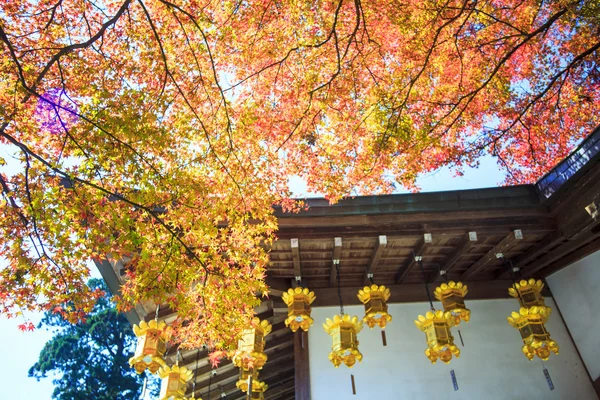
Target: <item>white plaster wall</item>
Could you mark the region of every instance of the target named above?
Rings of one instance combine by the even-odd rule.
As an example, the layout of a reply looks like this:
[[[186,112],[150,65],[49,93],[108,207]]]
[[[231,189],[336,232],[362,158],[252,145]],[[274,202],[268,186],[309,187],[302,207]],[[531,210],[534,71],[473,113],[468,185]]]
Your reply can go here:
[[[600,378],[600,250],[573,264],[566,268],[557,272],[546,278],[554,299],[558,305],[575,343],[580,352],[592,379]]]
[[[552,315],[547,327],[560,347],[560,355],[551,357],[546,363],[556,389],[550,392],[543,374],[541,360],[528,361],[521,351],[522,342],[518,332],[507,323],[506,318],[518,305],[517,300],[492,300],[466,301],[472,312],[472,321],[460,327],[466,347],[460,347],[459,335],[454,331],[455,341],[461,349],[461,358],[452,360],[448,366],[439,361],[433,366],[425,356],[425,334],[416,328],[413,321],[429,309],[426,303],[393,304],[388,307],[394,321],[386,328],[388,346],[383,348],[379,328],[369,329],[366,325],[359,335],[360,349],[364,357],[362,362],[349,369],[343,364],[337,369],[328,361],[328,354],[331,350],[331,339],[322,328],[322,323],[340,310],[335,307],[313,308],[312,315],[316,323],[309,331],[309,353],[311,392],[312,400],[351,399],[428,399],[575,399],[584,400],[598,399],[564,325],[556,312]],[[345,307],[346,313],[362,317],[365,309],[361,306]],[[450,376],[450,369],[455,369],[459,387],[459,391],[454,392]],[[357,395],[352,395],[350,373],[355,375]],[[546,305],[554,306],[552,299],[546,299]]]

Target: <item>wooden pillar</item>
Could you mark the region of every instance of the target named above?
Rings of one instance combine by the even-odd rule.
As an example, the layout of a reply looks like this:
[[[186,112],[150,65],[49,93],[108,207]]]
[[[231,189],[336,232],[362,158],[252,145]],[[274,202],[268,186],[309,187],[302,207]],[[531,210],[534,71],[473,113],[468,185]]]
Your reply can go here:
[[[295,377],[295,400],[310,400],[310,378],[309,363],[308,340],[308,333],[299,329],[294,335],[294,355]]]

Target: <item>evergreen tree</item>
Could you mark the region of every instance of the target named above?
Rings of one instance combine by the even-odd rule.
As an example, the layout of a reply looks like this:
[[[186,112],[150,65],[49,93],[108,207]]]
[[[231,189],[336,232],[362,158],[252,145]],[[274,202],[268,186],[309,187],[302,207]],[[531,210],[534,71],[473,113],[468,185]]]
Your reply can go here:
[[[124,315],[117,312],[107,288],[103,281],[98,279],[91,279],[88,283],[91,289],[99,288],[108,293],[98,301],[93,310],[84,322],[72,324],[66,320],[58,313],[47,311],[40,325],[52,329],[54,336],[43,348],[37,362],[29,369],[29,376],[39,379],[54,375],[53,382],[55,386],[52,398],[58,400],[86,400],[90,399],[101,400],[138,399],[142,388],[142,378],[129,366],[128,361],[134,348],[135,338],[130,325]]]

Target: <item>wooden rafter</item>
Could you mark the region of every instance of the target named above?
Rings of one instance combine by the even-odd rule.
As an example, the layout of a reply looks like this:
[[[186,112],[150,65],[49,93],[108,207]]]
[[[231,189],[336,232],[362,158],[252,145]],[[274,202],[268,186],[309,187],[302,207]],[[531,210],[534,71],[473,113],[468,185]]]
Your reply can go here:
[[[470,231],[469,233],[465,234],[461,241],[457,246],[454,251],[444,261],[440,266],[440,270],[446,272],[452,268],[455,264],[477,241],[477,234],[473,235]],[[428,282],[434,283],[439,277],[439,273],[434,273]]]
[[[374,250],[372,254],[368,264],[366,273],[374,274],[377,269],[381,256],[387,244],[387,236],[383,235],[378,236],[378,240]],[[364,280],[364,285],[368,285],[370,281],[366,274]]]
[[[330,274],[330,286],[333,287],[335,286],[337,282],[336,267],[336,263],[340,263],[339,262],[341,254],[342,244],[342,237],[334,237],[334,249],[332,259]]]
[[[468,280],[476,274],[486,268],[486,266],[497,259],[497,254],[506,252],[521,239],[517,239],[515,232],[511,232],[487,253],[482,257],[466,271],[461,275],[461,280]]]
[[[418,263],[412,255],[409,259],[404,267],[399,271],[399,272],[395,281],[396,284],[400,284],[406,277],[414,267]],[[424,239],[420,239],[420,241],[414,251],[414,255],[418,256],[422,255],[425,245]]]
[[[538,258],[552,249],[565,240],[560,231],[555,231],[543,238],[542,241],[521,255],[513,261],[513,267],[521,269],[530,262]],[[510,271],[503,269],[497,274],[496,279],[510,279]]]
[[[292,238],[290,241],[291,248],[292,252],[292,256],[294,269],[294,273],[295,277],[301,277],[301,265],[300,261],[299,244],[299,240],[296,238]]]

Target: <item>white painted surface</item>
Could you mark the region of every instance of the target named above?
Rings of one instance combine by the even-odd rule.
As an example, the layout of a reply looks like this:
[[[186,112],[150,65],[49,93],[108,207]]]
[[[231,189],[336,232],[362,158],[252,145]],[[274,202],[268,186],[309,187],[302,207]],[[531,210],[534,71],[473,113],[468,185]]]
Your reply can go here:
[[[587,367],[592,379],[597,379],[600,375],[600,251],[599,251],[553,274],[546,279],[553,296],[561,311],[564,319]]]
[[[545,363],[553,379],[555,390],[550,391],[545,380],[540,360],[528,361],[521,351],[522,342],[518,332],[507,323],[506,318],[518,305],[517,300],[494,300],[466,301],[472,312],[472,321],[460,326],[465,343],[460,359],[453,359],[449,365],[438,362],[433,366],[425,356],[425,334],[416,328],[413,322],[419,314],[423,314],[429,309],[426,303],[393,304],[388,307],[394,321],[386,328],[388,346],[383,348],[379,328],[369,329],[366,325],[359,335],[360,349],[364,357],[363,362],[350,369],[343,365],[336,369],[328,360],[328,354],[331,350],[331,339],[323,330],[322,323],[340,310],[335,307],[313,308],[312,315],[316,323],[309,331],[310,376],[312,400],[350,399],[354,400],[371,399],[428,399],[573,399],[584,400],[597,398],[592,386],[558,313],[552,315],[547,327],[560,347],[560,354],[552,357]],[[347,314],[362,316],[365,309],[361,306],[344,307]],[[460,390],[454,392],[450,376],[450,369],[455,370]],[[354,374],[358,395],[352,396],[350,374]],[[454,329],[455,342],[460,346],[458,335]],[[553,307],[553,299],[546,299],[546,304]]]

